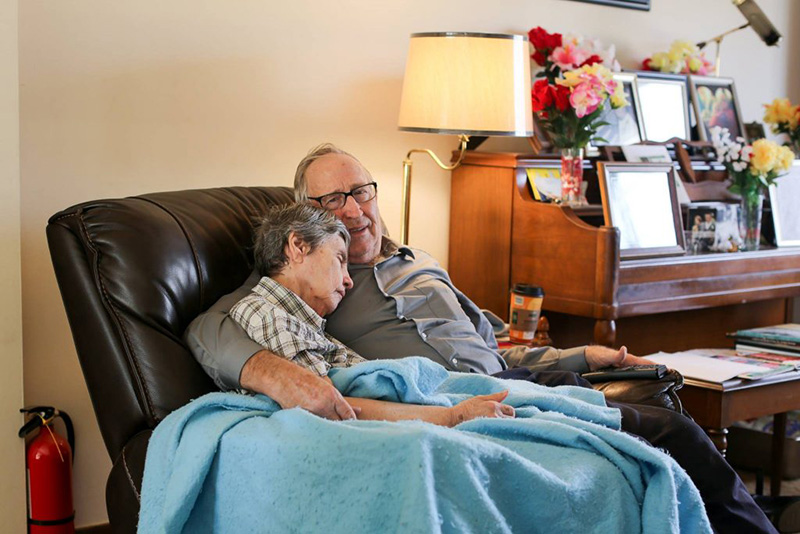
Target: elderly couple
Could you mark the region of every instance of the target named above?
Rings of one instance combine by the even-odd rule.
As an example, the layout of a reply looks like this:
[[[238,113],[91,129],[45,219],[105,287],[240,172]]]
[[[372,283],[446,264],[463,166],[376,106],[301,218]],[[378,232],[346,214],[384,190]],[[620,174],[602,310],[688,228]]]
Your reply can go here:
[[[224,297],[191,324],[186,334],[187,342],[201,364],[220,387],[227,390],[240,388],[268,395],[285,408],[300,407],[328,419],[418,419],[449,426],[474,417],[514,417],[513,408],[502,403],[504,393],[475,397],[452,408],[406,405],[366,399],[344,398],[325,377],[331,367],[347,367],[367,359],[400,358],[411,355],[425,356],[452,371],[487,373],[499,378],[525,380],[551,386],[569,384],[590,387],[577,373],[608,366],[630,365],[646,361],[621,351],[594,346],[563,350],[543,348],[501,356],[488,321],[474,304],[453,285],[445,271],[427,253],[397,245],[384,235],[376,198],[378,186],[356,158],[327,143],[313,150],[299,164],[294,183],[297,206],[270,211],[257,233],[255,247],[256,270],[240,289]],[[742,483],[702,430],[687,417],[663,408],[607,402],[622,412],[622,430],[644,439],[653,446],[666,450],[687,472],[699,490],[712,525],[717,532],[776,532]]]

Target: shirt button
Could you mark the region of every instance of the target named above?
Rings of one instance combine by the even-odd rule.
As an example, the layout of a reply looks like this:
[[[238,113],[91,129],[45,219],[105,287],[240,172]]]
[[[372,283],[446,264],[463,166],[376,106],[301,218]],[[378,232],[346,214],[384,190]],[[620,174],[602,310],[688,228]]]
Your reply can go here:
[[[425,334],[424,332],[420,334],[420,337],[424,340],[428,339],[427,338],[426,332]]]
[[[458,365],[459,362],[458,362],[457,358],[453,358],[452,361],[453,365]]]
[[[398,318],[401,320],[405,321],[406,319],[407,318],[403,315],[399,315]]]

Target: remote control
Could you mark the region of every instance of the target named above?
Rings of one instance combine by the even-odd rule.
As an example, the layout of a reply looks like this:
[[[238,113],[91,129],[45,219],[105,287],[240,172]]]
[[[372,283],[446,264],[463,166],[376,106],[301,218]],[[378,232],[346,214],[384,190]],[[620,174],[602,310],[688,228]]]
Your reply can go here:
[[[659,379],[663,377],[667,374],[667,369],[665,365],[657,364],[651,364],[647,365],[638,365],[622,367],[615,367],[605,368],[583,374],[582,377],[591,383],[615,380],[650,379]]]

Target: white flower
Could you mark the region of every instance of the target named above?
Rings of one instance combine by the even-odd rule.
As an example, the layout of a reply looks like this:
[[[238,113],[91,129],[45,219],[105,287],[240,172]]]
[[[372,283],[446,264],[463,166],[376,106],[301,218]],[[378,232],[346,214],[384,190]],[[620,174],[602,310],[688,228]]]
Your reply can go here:
[[[744,162],[733,162],[732,166],[735,172],[741,172],[743,171],[747,168],[748,164]]]
[[[747,145],[742,151],[741,158],[742,161],[747,162],[749,163],[752,155],[753,150],[751,146]]]

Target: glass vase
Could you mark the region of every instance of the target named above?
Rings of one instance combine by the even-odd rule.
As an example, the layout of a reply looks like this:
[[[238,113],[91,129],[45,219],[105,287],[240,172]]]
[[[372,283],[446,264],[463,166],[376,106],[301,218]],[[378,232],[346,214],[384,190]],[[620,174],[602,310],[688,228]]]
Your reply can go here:
[[[740,218],[740,234],[742,238],[744,250],[759,250],[762,212],[764,196],[763,192],[750,192],[742,195],[741,201]]]
[[[583,173],[583,148],[561,148],[561,199],[562,203],[570,205],[582,205],[587,203],[582,193]]]

